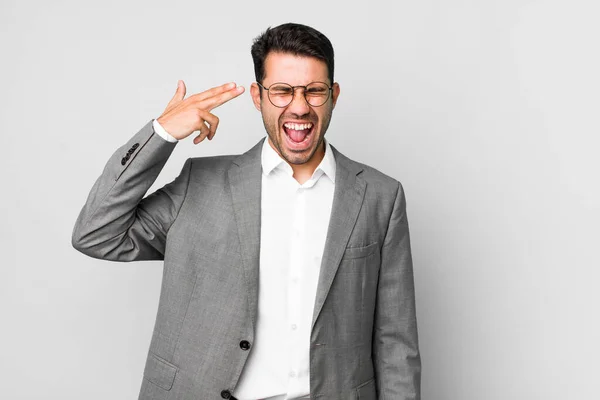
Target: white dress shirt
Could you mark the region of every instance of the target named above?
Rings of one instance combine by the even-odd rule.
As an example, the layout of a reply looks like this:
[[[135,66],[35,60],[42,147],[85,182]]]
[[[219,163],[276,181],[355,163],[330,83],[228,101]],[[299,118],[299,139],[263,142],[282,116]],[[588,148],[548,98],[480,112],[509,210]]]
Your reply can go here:
[[[153,122],[153,128],[156,133],[164,139],[170,142],[177,142],[178,140],[168,133],[156,119],[154,119]]]
[[[258,305],[255,338],[246,364],[233,395],[240,400],[253,400],[279,396],[283,399],[293,399],[310,394],[309,353],[312,318],[322,258],[330,217],[334,191],[336,167],[330,144],[325,140],[325,156],[308,181],[301,185],[294,179],[292,167],[280,157],[265,139],[262,150],[261,227]],[[155,132],[172,143],[177,140],[167,133],[155,119],[153,123]]]

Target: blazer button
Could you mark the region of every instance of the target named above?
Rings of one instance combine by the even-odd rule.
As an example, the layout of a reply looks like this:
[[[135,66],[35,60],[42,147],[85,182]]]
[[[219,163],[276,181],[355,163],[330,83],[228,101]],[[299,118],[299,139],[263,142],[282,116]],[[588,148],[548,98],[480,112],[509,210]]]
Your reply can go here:
[[[230,399],[231,397],[231,392],[228,390],[223,390],[221,393],[221,397],[225,399]]]
[[[240,348],[245,351],[250,349],[251,346],[249,341],[245,340],[242,340],[240,343]]]
[[[240,343],[240,348],[245,351],[250,349],[250,342],[249,342],[246,340],[242,340]]]
[[[121,163],[123,165],[125,165],[127,161],[127,159],[126,158],[122,158]]]

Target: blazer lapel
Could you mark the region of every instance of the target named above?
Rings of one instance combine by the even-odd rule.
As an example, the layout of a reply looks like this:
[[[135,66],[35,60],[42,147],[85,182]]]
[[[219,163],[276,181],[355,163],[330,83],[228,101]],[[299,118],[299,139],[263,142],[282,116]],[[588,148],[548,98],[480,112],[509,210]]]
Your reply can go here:
[[[231,192],[235,221],[237,225],[244,273],[247,286],[246,290],[253,331],[257,315],[259,263],[260,257],[260,223],[262,170],[261,161],[261,151],[264,138],[258,144],[234,160],[228,172],[229,181]]]
[[[338,268],[351,233],[357,219],[364,198],[366,183],[358,174],[363,170],[359,164],[352,161],[340,153],[332,146],[336,162],[336,171],[334,195],[331,213],[322,261],[314,308],[312,324],[312,329],[322,308]]]

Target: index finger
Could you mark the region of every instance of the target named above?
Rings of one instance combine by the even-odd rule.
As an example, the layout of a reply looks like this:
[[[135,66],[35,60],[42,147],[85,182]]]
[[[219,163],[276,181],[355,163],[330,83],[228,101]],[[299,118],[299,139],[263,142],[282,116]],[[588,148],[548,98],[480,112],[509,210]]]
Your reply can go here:
[[[242,94],[245,90],[243,86],[238,86],[226,91],[204,99],[200,101],[204,110],[210,111],[213,109]]]
[[[205,91],[188,96],[188,99],[195,101],[203,100],[232,89],[236,87],[236,85],[233,81],[219,86],[214,87]]]

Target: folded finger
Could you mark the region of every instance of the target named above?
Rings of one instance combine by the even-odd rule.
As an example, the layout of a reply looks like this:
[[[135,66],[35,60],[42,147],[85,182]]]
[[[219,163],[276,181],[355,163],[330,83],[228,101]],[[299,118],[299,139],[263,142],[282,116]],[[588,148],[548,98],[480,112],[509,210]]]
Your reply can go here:
[[[198,144],[204,140],[210,133],[210,130],[208,126],[203,122],[200,126],[199,130],[200,134],[196,137],[194,138],[193,142],[194,144]]]
[[[219,119],[216,115],[212,114],[208,111],[200,110],[200,114],[202,118],[203,119],[207,122],[208,122],[210,130],[208,138],[211,141],[215,134],[219,123]]]

